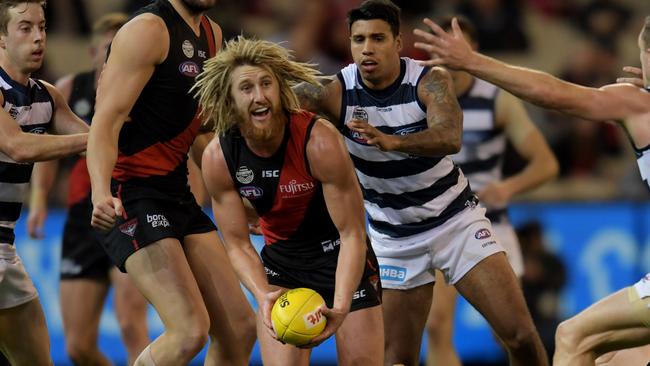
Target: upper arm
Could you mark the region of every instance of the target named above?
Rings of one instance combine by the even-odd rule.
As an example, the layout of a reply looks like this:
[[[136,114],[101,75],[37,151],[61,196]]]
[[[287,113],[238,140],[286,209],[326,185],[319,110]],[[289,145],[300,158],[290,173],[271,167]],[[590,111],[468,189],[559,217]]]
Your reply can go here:
[[[442,119],[446,119],[451,116],[453,121],[459,128],[462,127],[462,113],[454,90],[453,83],[449,72],[439,67],[433,67],[422,78],[419,83],[417,89],[418,97],[427,109],[427,122],[430,128]]]
[[[352,229],[364,229],[364,210],[361,192],[348,151],[339,132],[328,122],[324,120],[318,120],[312,130],[310,139],[307,146],[307,156],[313,177],[321,182],[326,203],[331,217],[340,232]]]
[[[338,124],[340,116],[341,100],[342,87],[340,82],[336,76],[328,76],[319,78],[321,85],[315,85],[305,82],[300,83],[292,88],[296,94],[303,109],[322,115],[328,118]]]
[[[96,111],[93,120],[93,128],[106,128],[110,126],[119,131],[144,87],[153,73],[156,66],[166,58],[169,47],[169,36],[164,22],[158,17],[151,14],[143,14],[126,23],[117,33],[111,45],[111,51],[98,82]]]
[[[234,185],[231,177],[218,139],[214,138],[208,145],[203,152],[202,163],[202,173],[206,188],[212,198],[212,205],[215,219],[227,243],[229,242],[238,242],[241,240],[248,240],[248,222],[242,200]]]
[[[504,90],[500,90],[496,100],[495,114],[497,126],[503,128],[508,139],[519,154],[528,161],[532,160],[537,155],[543,155],[549,159],[555,159],[546,141],[541,133],[532,121],[521,100]]]
[[[81,133],[87,133],[89,129],[87,124],[76,115],[72,111],[69,106],[67,100],[59,90],[47,82],[41,81],[48,91],[53,100],[54,104],[53,126],[52,129],[55,134],[63,135]]]
[[[609,121],[611,120],[622,121],[635,115],[647,113],[650,111],[650,94],[643,90],[631,84],[613,84],[602,87],[598,89],[579,86],[575,86],[574,101],[565,111],[566,112],[586,119],[598,121]]]

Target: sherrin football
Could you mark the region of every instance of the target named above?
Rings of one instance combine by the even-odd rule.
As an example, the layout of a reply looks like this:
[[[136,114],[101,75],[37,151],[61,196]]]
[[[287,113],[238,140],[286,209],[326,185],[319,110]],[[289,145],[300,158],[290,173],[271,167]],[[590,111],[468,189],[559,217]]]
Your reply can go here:
[[[324,300],[318,293],[311,289],[305,288],[296,288],[288,291],[281,295],[276,301],[272,309],[271,318],[275,331],[279,340],[292,345],[301,346],[307,344],[313,338],[321,334],[326,325],[326,319],[319,310],[321,306],[325,304]]]

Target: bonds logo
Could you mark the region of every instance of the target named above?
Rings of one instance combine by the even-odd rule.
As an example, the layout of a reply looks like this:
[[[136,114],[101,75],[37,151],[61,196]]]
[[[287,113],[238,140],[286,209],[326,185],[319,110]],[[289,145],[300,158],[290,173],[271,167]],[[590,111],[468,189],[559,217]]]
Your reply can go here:
[[[194,55],[194,47],[192,44],[189,40],[185,40],[182,44],[182,50],[184,54],[187,58],[192,58]]]
[[[167,219],[164,215],[160,214],[154,214],[152,215],[146,214],[147,223],[150,223],[153,228],[159,227],[160,226],[165,227],[169,227],[170,225],[169,221]]]
[[[475,238],[479,240],[486,239],[490,237],[491,237],[491,233],[488,229],[484,228],[479,230],[474,234]]]
[[[240,166],[235,174],[236,176],[237,181],[243,184],[248,184],[252,182],[254,178],[254,174],[253,171],[246,166]]]
[[[183,75],[192,77],[196,77],[200,72],[199,66],[194,62],[192,61],[186,61],[179,65],[179,70]]]
[[[253,186],[244,186],[239,189],[240,195],[250,200],[254,200],[262,197],[263,195],[263,191],[261,188]]]
[[[119,226],[119,230],[123,233],[131,237],[133,237],[138,224],[138,218],[134,218],[130,220],[125,222]]]

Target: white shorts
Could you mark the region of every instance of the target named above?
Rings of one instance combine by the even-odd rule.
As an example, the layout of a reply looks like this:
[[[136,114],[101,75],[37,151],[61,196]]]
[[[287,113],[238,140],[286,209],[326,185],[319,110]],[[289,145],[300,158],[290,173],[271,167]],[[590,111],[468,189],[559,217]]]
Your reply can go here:
[[[435,281],[435,269],[441,270],[445,277],[446,282],[453,285],[463,277],[467,272],[484,259],[496,253],[505,251],[495,238],[490,222],[485,216],[485,209],[479,206],[466,208],[443,224],[428,231],[407,237],[399,238],[392,238],[379,234],[370,227],[368,233],[380,266],[380,274],[383,288],[392,289],[410,289]]]
[[[636,290],[637,294],[640,299],[643,299],[650,296],[650,273],[647,273],[643,278],[633,285],[634,289]]]
[[[17,254],[14,246],[7,244],[0,244],[0,309],[5,309],[15,307],[23,304],[35,299],[38,295],[36,290],[31,280],[26,271],[20,258]]]
[[[492,224],[495,236],[506,252],[508,260],[514,272],[518,278],[522,278],[524,271],[524,265],[523,258],[519,241],[515,231],[511,224],[507,221],[508,220]]]

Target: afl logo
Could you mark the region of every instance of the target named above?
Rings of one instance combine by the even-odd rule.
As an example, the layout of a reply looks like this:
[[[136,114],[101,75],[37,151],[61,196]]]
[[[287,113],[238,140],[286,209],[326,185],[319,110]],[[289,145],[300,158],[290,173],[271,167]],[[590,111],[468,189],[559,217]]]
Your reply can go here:
[[[195,63],[191,61],[186,61],[179,65],[179,71],[186,76],[195,77],[200,73],[199,66]]]
[[[486,239],[490,237],[491,237],[491,233],[488,229],[484,228],[482,229],[481,229],[474,234],[475,238],[479,240]]]
[[[184,54],[187,58],[192,58],[194,55],[194,48],[192,44],[189,40],[185,40],[182,44],[182,50]]]
[[[253,186],[244,186],[239,189],[240,195],[250,200],[254,200],[262,197],[263,193],[263,191],[261,188]]]
[[[236,177],[237,181],[243,184],[247,184],[252,182],[254,178],[254,174],[253,171],[246,166],[240,166],[236,173]]]

